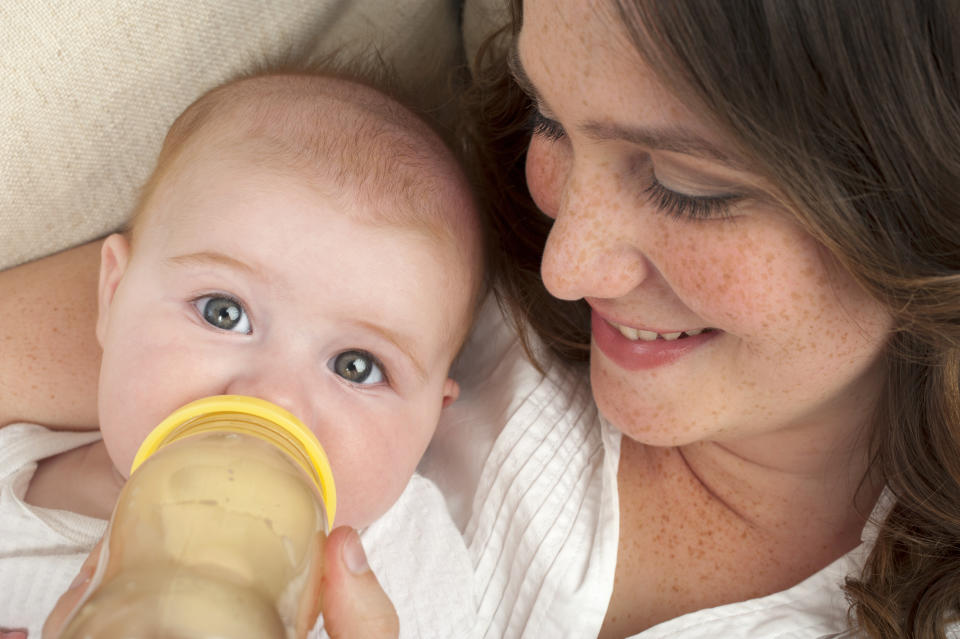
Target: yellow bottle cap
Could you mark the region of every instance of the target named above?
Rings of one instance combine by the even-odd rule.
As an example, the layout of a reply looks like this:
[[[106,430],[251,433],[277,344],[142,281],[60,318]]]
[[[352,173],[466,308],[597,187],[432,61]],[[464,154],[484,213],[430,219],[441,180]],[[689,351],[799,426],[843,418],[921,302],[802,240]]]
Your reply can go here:
[[[273,403],[259,398],[239,395],[219,395],[199,399],[176,410],[154,428],[141,445],[132,463],[131,474],[148,458],[164,445],[186,436],[202,432],[227,431],[253,435],[270,442],[287,451],[307,472],[316,484],[325,505],[328,525],[332,530],[336,507],[336,490],[332,472],[326,454],[313,432],[291,413]]]

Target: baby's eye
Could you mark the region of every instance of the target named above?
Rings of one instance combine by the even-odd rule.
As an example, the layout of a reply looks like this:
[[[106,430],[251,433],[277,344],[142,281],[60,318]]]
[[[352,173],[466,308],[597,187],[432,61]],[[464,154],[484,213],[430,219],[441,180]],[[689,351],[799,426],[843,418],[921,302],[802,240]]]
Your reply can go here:
[[[218,329],[246,334],[250,334],[252,331],[249,319],[241,303],[229,297],[217,295],[199,297],[191,302],[206,322]]]
[[[378,359],[368,352],[361,350],[348,350],[337,355],[329,361],[329,366],[332,371],[344,379],[353,383],[367,385],[382,383],[385,379],[384,368]]]

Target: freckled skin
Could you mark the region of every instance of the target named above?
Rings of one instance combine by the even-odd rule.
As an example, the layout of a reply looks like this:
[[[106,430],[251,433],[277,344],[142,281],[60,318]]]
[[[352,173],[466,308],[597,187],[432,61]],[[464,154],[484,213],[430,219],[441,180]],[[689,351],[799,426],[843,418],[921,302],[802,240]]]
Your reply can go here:
[[[0,316],[7,320],[0,322],[0,354],[0,427],[18,421],[31,421],[44,424],[51,428],[88,429],[96,427],[96,382],[100,358],[100,348],[89,329],[95,321],[96,307],[97,266],[99,258],[99,243],[93,243],[0,273]],[[19,316],[24,321],[9,321]]]
[[[729,406],[726,429],[744,436],[768,431],[768,420],[753,421],[754,405],[779,410],[781,425],[803,425],[826,404],[868,379],[889,329],[889,315],[825,258],[824,250],[785,211],[766,202],[748,201],[732,210],[733,219],[676,220],[660,212],[643,193],[647,184],[641,176],[623,174],[630,157],[647,151],[624,141],[595,141],[567,125],[569,136],[556,142],[534,137],[528,156],[528,186],[542,210],[556,219],[543,256],[542,275],[549,292],[564,299],[587,298],[594,306],[628,320],[633,326],[677,330],[711,327],[724,332],[707,347],[663,370],[625,372],[593,349],[592,373],[596,398],[605,415],[629,434],[641,428],[645,444],[680,445],[711,435],[700,431],[679,437],[672,425],[695,419],[701,407],[715,407],[722,397]],[[541,23],[553,25],[540,39],[521,33],[520,48],[523,64],[551,109],[550,115],[563,123],[594,119],[641,124],[671,122],[699,130],[704,128],[648,75],[638,72],[640,60],[621,52],[598,65],[573,59],[562,65],[545,50],[562,56],[563,17],[546,12]],[[646,417],[651,406],[646,396],[622,391],[643,388],[656,381],[656,397],[677,409],[663,428]],[[584,13],[568,24],[588,24],[597,9],[570,8]],[[698,400],[692,404],[686,390],[695,382]],[[581,95],[593,96],[589,112],[582,105]],[[794,401],[785,406],[780,395],[788,389]],[[596,42],[592,51],[610,51]],[[537,17],[536,1],[527,11]]]
[[[792,585],[857,544],[863,520],[856,507],[868,513],[879,488],[867,489],[864,503],[854,506],[854,495],[866,467],[865,441],[857,438],[882,383],[881,355],[892,323],[888,312],[868,296],[775,200],[775,188],[754,171],[726,166],[708,158],[648,148],[621,138],[600,138],[583,128],[584,121],[636,127],[683,127],[723,148],[726,140],[664,89],[617,30],[609,7],[602,2],[527,0],[518,44],[521,63],[541,98],[542,113],[562,126],[567,135],[557,140],[534,136],[527,155],[528,188],[541,210],[555,220],[544,251],[541,271],[546,288],[559,299],[586,299],[595,310],[631,327],[663,332],[711,328],[717,335],[677,360],[655,368],[627,371],[594,346],[591,352],[591,384],[600,412],[624,433],[619,470],[621,533],[616,582],[602,636],[625,636],[690,610],[767,594]],[[688,195],[724,195],[715,185],[764,195],[744,198],[729,209],[729,218],[677,219],[660,210],[646,192],[653,178],[689,189]]]

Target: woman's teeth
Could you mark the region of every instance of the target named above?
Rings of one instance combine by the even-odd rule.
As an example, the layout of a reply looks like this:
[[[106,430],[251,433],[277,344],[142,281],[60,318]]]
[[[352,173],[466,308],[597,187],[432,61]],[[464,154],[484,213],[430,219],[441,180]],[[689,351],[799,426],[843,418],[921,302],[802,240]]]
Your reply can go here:
[[[656,332],[632,328],[633,327],[622,326],[614,323],[613,325],[623,336],[632,341],[653,341],[659,338],[669,341],[673,341],[682,337],[693,336],[698,335],[709,329],[694,329],[685,331],[660,334]]]

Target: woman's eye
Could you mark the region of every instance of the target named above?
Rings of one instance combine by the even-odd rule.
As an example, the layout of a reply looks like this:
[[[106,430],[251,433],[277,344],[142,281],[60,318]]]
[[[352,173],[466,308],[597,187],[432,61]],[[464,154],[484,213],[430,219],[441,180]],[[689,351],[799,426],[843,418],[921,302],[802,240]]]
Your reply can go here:
[[[694,196],[682,194],[665,187],[654,176],[650,184],[644,191],[650,202],[661,211],[671,217],[694,220],[721,219],[729,216],[729,208],[743,197],[733,194],[702,196]]]
[[[337,355],[330,361],[330,367],[333,372],[349,382],[367,385],[376,384],[385,381],[384,367],[380,361],[370,353],[360,350],[348,350]]]
[[[566,134],[564,128],[557,122],[543,115],[536,106],[531,106],[530,115],[528,126],[532,135],[542,136],[552,141],[556,141],[562,139]]]
[[[252,333],[249,319],[241,303],[229,297],[223,296],[203,296],[191,302],[206,322],[218,329],[246,334]]]

